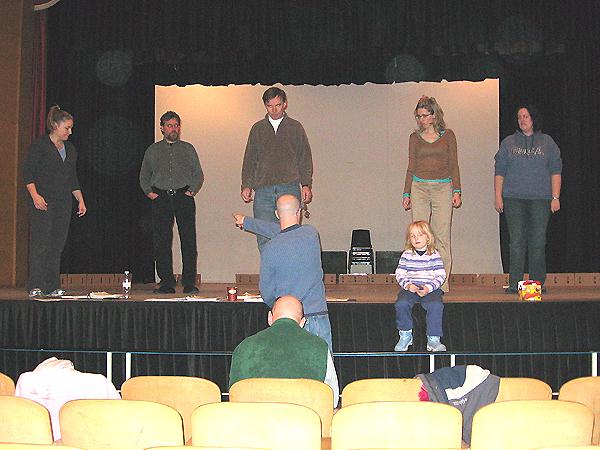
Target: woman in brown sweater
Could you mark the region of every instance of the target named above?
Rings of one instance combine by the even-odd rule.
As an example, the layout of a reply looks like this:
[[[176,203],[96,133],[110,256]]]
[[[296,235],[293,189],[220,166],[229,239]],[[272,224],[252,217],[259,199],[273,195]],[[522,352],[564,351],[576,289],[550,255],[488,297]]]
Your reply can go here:
[[[449,292],[448,281],[452,264],[450,240],[451,232],[452,208],[461,207],[461,193],[460,176],[458,163],[456,138],[452,130],[446,128],[442,110],[435,98],[422,96],[415,107],[415,117],[418,128],[409,137],[409,161],[406,176],[403,198],[403,206],[405,210],[412,209],[412,221],[424,220],[430,222],[448,277],[442,286],[442,291]]]

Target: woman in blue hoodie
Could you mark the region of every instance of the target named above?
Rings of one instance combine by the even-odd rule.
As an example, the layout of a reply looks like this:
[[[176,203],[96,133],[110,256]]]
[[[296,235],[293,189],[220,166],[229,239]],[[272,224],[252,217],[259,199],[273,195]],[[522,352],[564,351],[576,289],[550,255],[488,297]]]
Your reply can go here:
[[[531,105],[522,105],[517,110],[517,121],[519,130],[504,139],[495,157],[495,208],[498,213],[504,212],[508,226],[510,241],[509,248],[510,260],[508,293],[516,293],[518,284],[523,278],[526,252],[528,256],[529,278],[544,284],[546,277],[545,247],[547,225],[551,214],[560,210],[560,199],[562,163],[558,146],[550,136],[541,132],[541,119],[535,107]]]

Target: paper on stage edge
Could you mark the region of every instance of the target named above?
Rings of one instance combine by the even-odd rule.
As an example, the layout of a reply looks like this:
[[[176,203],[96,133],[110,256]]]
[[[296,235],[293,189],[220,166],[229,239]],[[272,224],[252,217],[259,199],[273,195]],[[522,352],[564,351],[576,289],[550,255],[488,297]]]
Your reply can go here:
[[[217,302],[222,301],[225,299],[216,298],[194,297],[177,297],[173,298],[148,298],[143,301],[155,301],[160,302],[158,301],[171,302],[183,302],[187,301],[196,302]]]

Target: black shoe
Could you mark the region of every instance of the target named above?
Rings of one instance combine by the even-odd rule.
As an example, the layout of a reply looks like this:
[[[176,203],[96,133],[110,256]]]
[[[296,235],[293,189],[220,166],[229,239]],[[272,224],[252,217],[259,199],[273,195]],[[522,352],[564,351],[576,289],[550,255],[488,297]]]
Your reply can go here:
[[[518,294],[518,290],[515,288],[508,287],[503,291],[507,294]]]
[[[199,289],[195,286],[193,285],[189,286],[184,286],[183,291],[184,294],[195,294],[199,293]]]
[[[155,294],[173,294],[176,292],[174,288],[173,287],[163,286],[162,285],[152,291]]]

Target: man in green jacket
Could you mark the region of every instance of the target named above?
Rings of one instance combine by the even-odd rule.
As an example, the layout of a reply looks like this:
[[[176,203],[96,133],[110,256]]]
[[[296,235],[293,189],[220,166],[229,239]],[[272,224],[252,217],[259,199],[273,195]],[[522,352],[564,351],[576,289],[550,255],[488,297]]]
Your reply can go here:
[[[338,381],[332,357],[327,344],[324,340],[306,331],[302,327],[305,321],[301,302],[293,296],[283,296],[277,300],[268,315],[269,328],[247,338],[238,345],[233,354],[232,358],[229,381],[230,386],[240,380],[250,378],[306,378],[325,382],[332,388],[334,396],[334,407],[338,405],[339,393]]]

